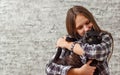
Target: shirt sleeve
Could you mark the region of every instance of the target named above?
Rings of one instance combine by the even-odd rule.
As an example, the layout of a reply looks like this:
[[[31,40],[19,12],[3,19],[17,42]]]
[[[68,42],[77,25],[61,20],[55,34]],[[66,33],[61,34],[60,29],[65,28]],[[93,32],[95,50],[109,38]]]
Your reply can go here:
[[[47,75],[67,75],[68,70],[72,67],[71,66],[67,66],[59,65],[55,63],[52,62],[52,63],[47,64],[46,67],[46,71]]]
[[[50,62],[49,60],[49,62],[46,66],[45,70],[47,75],[67,75],[68,70],[73,66],[69,66],[59,65],[53,62],[52,61],[53,58],[54,59],[55,54],[53,57],[51,60]],[[64,54],[64,50],[62,50],[60,57],[65,57],[63,56]]]
[[[99,44],[93,44],[91,45],[87,43],[83,44],[82,43],[80,44],[83,49],[85,52],[85,56],[89,58],[90,59],[95,59],[99,61],[104,61],[102,60],[107,59],[108,56],[111,51],[110,52],[112,41],[112,39],[109,34],[106,34],[102,35],[102,42]]]

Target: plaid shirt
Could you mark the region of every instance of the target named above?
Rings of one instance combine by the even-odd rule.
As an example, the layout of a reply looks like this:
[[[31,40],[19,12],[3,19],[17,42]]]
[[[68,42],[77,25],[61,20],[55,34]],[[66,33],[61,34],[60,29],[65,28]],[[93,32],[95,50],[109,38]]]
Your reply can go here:
[[[108,56],[111,52],[111,48],[112,40],[110,36],[108,35],[110,34],[106,34],[102,35],[102,42],[99,44],[95,44],[89,45],[88,43],[84,44],[80,42],[82,41],[78,41],[78,42],[85,52],[85,54],[81,57],[85,57],[82,59],[85,60],[87,56],[89,59],[95,59],[99,61],[104,61],[101,65],[101,63],[96,64],[99,66],[97,66],[100,72],[100,74],[98,75],[111,75],[109,73],[109,69],[107,60]],[[53,62],[50,62],[53,60],[49,61],[49,62],[46,66],[46,71],[47,75],[67,75],[68,70],[73,67],[71,66],[69,66],[59,65]],[[61,54],[59,58],[63,58],[65,54],[65,52],[63,48]],[[52,60],[54,57],[53,55],[53,57]]]

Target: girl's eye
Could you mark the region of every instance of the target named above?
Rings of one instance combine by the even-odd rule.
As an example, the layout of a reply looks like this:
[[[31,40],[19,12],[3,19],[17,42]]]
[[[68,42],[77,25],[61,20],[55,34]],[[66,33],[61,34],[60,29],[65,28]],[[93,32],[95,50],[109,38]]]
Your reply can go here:
[[[89,21],[87,21],[86,24],[87,25],[91,22]]]
[[[84,26],[80,26],[76,29],[82,29],[83,27]]]

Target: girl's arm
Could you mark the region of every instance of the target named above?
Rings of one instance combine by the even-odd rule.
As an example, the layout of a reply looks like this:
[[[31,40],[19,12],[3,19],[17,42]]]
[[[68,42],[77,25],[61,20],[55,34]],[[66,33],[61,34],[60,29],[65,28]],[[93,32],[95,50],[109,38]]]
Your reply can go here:
[[[46,70],[45,68],[47,75],[67,75],[68,70],[72,67],[71,66],[67,66],[59,65],[53,62],[49,62],[46,66]]]
[[[109,34],[106,34],[102,36],[102,42],[100,44],[96,44],[90,45],[86,43],[87,44],[81,44],[81,47],[84,49],[85,53],[86,56],[90,58],[88,59],[95,59],[99,61],[104,61],[102,60],[107,59],[108,55],[111,53],[112,39]]]
[[[68,71],[67,75],[93,75],[94,71],[95,71],[96,67],[90,66],[90,64],[92,61],[91,60],[89,61],[81,67],[79,68],[72,68]]]
[[[72,68],[72,66],[65,66],[65,65],[60,65],[55,63],[51,61],[46,66],[45,70],[46,70],[47,75],[93,75],[94,72],[96,68],[96,67],[93,67],[89,65],[93,61],[90,61],[82,66],[82,67],[79,68]],[[64,51],[61,52],[64,54]],[[55,57],[53,56],[53,58],[51,60]],[[62,56],[60,56],[61,58]],[[62,54],[61,54],[62,55]],[[64,56],[63,56],[64,57]],[[89,69],[89,70],[88,70]]]
[[[72,46],[74,42],[68,42],[64,39],[66,39],[65,35],[64,37],[58,39],[57,43],[57,47],[68,48],[66,49],[71,50],[71,46]],[[81,44],[77,43],[74,45],[73,52],[74,52],[79,55],[83,55],[84,54],[84,50],[83,49],[80,45]]]
[[[109,34],[106,34],[102,36],[102,43],[98,44],[89,45],[88,43],[85,44],[81,43],[77,42],[79,43],[76,43],[73,49],[73,53],[74,52],[79,55],[86,55],[86,56],[90,58],[88,59],[95,59],[101,61],[107,58],[107,57],[111,51],[110,50],[112,42],[112,39]],[[62,39],[62,38],[58,40],[57,45],[58,46],[66,48],[70,50],[71,50],[71,46],[73,45],[73,42],[68,42],[64,40],[66,39]],[[65,43],[61,45],[61,42]]]
[[[47,75],[93,75],[94,71],[95,71],[96,67],[90,66],[90,63],[93,61],[89,61],[81,67],[79,68],[73,68],[70,66],[65,66],[56,64],[52,62],[52,63],[47,64],[46,69],[46,71]]]
[[[53,55],[52,59],[48,62],[50,63],[47,63],[45,70],[46,70],[47,75],[67,75],[68,70],[73,66],[68,66],[60,65],[56,63],[53,62],[54,58],[55,60],[55,55],[57,54]],[[62,50],[59,57],[57,58],[64,58],[63,54],[64,56],[65,54],[65,52],[62,48]],[[58,50],[58,49],[57,48],[57,50]]]

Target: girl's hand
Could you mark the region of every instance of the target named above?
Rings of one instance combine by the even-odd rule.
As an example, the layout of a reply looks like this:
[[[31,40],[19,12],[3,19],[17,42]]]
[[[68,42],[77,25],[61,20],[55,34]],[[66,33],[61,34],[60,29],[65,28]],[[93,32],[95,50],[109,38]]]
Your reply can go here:
[[[90,64],[92,61],[93,60],[89,60],[87,63],[80,68],[78,69],[82,69],[80,70],[84,72],[83,73],[82,75],[93,75],[96,68],[97,67],[90,66]]]
[[[90,63],[93,61],[91,60],[89,61],[81,67],[79,68],[72,68],[68,71],[67,75],[93,75],[96,68],[97,67],[90,66]]]
[[[66,48],[67,42],[65,39],[66,39],[65,35],[64,37],[58,39],[57,44],[56,43],[57,47]]]

